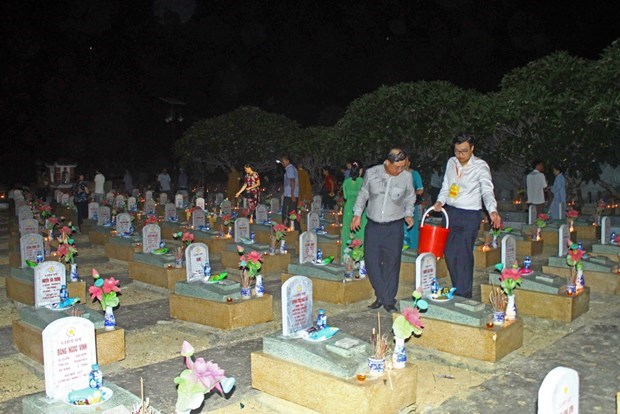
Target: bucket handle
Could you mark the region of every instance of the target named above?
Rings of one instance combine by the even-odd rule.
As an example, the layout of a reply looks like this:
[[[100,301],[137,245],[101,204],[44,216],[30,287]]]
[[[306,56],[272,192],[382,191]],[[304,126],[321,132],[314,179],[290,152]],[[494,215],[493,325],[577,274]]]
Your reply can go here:
[[[425,212],[424,212],[422,220],[420,224],[420,226],[421,228],[424,224],[425,219],[428,213],[435,210],[434,209],[431,205]],[[444,214],[446,222],[446,228],[449,228],[449,218],[445,209],[443,208],[442,207],[441,212]]]

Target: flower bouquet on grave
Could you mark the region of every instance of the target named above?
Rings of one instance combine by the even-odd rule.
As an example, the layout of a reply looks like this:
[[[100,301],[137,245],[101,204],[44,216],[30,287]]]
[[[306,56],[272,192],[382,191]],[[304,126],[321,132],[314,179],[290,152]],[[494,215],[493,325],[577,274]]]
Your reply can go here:
[[[422,331],[423,325],[420,316],[420,310],[428,309],[428,304],[425,300],[421,299],[422,294],[419,289],[412,293],[414,301],[412,309],[409,307],[402,309],[401,315],[394,319],[392,326],[392,330],[395,338],[395,344],[392,356],[393,367],[397,369],[404,368],[406,364],[407,358],[404,341],[413,335],[418,336],[422,335]]]
[[[235,384],[235,379],[231,377],[226,377],[224,371],[215,363],[211,361],[206,361],[202,358],[198,358],[194,361],[192,357],[194,353],[194,348],[186,341],[184,341],[181,350],[181,354],[185,359],[186,369],[173,381],[178,385],[177,390],[177,401],[175,407],[177,413],[188,413],[192,410],[199,408],[204,400],[204,395],[214,389],[218,390],[222,395],[230,392]]]
[[[491,235],[492,239],[490,247],[495,248],[499,247],[498,246],[498,238],[501,234],[502,233],[508,233],[512,232],[512,228],[510,227],[505,227],[503,222],[502,224],[498,227],[491,226],[489,233]]]
[[[583,290],[585,286],[585,282],[583,274],[583,264],[582,259],[586,253],[585,250],[579,249],[578,245],[574,243],[569,243],[569,251],[566,260],[567,264],[569,267],[569,277],[567,281],[567,286],[566,291],[568,296],[571,296],[578,291]]]
[[[546,227],[549,220],[549,215],[544,213],[540,213],[537,217],[535,224],[537,227],[536,239],[534,240],[541,240],[541,233],[542,229]]]
[[[92,270],[92,275],[95,281],[94,285],[89,287],[89,292],[93,301],[98,300],[105,312],[104,321],[104,326],[106,330],[114,330],[116,325],[116,320],[113,312],[113,308],[119,305],[119,299],[118,295],[120,292],[119,281],[112,277],[105,279],[101,278],[95,267]]]
[[[353,276],[353,273],[356,265],[361,262],[364,256],[363,242],[359,239],[350,239],[347,246],[344,251],[344,257],[342,258],[342,262],[345,268],[345,278],[349,278]]]
[[[46,219],[50,217],[51,217],[52,213],[51,212],[51,206],[43,204],[38,204],[36,208],[39,213],[39,214],[42,219]]]
[[[234,223],[234,219],[233,218],[231,214],[222,216],[222,220],[223,226],[222,224],[221,232],[222,236],[230,236],[231,230]],[[228,231],[224,232],[224,226],[228,227]]]
[[[515,264],[510,268],[506,268],[501,271],[500,282],[501,287],[508,299],[508,303],[506,307],[506,320],[516,320],[516,310],[514,294],[514,289],[522,283],[522,273],[516,261]]]
[[[158,221],[157,216],[153,215],[149,215],[146,219],[145,221],[145,225],[150,224],[158,224]]]
[[[288,219],[290,224],[290,230],[293,231],[295,230],[295,222],[296,222],[300,221],[301,217],[301,215],[295,210],[291,210],[288,215]]]
[[[51,238],[53,238],[54,231],[55,227],[59,226],[61,225],[61,221],[54,215],[53,215],[45,220],[45,228],[48,230],[50,239]]]
[[[566,213],[567,219],[569,226],[569,232],[575,231],[574,230],[574,222],[579,215],[579,212],[571,207]]]
[[[263,255],[255,251],[245,254],[245,249],[241,246],[237,244],[237,251],[240,256],[239,267],[241,274],[240,280],[241,288],[241,296],[246,299],[251,297],[250,286],[251,280],[257,276],[262,267]]]

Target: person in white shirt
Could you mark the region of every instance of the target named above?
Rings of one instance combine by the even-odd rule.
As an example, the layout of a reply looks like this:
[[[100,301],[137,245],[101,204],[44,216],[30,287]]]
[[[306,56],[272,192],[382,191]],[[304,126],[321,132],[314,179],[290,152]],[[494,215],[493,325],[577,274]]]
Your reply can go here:
[[[161,192],[166,193],[169,197],[171,179],[170,175],[168,173],[166,168],[164,168],[160,174],[158,176],[157,180],[158,180]]]
[[[441,189],[437,201],[434,205],[434,211],[440,211],[444,206],[449,217],[450,229],[444,253],[452,284],[456,288],[455,295],[471,298],[472,294],[474,259],[473,254],[474,244],[480,227],[482,203],[483,202],[489,214],[493,226],[498,229],[501,225],[501,218],[497,210],[497,204],[489,166],[485,161],[473,155],[474,147],[474,137],[467,134],[461,134],[453,140],[455,156],[448,160]]]
[[[548,186],[544,173],[544,165],[542,161],[538,160],[533,162],[534,169],[526,176],[527,198],[527,203],[536,207],[537,214],[543,213],[545,205],[545,191]]]
[[[100,204],[104,197],[104,192],[105,176],[102,174],[100,170],[95,170],[96,174],[94,178],[95,187],[94,196],[95,202],[99,203]]]

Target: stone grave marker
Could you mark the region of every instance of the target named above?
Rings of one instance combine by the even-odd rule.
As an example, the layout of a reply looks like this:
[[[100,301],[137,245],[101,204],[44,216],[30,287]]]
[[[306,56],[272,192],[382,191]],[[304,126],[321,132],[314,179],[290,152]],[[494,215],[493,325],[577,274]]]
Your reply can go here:
[[[98,214],[99,204],[95,202],[90,202],[88,205],[88,219],[92,219],[91,220],[98,216]]]
[[[69,194],[65,193],[63,193],[61,199],[61,204],[64,206],[69,204],[70,197]]]
[[[57,203],[60,204],[62,201],[63,192],[60,190],[56,190],[54,193],[55,197],[54,197]]]
[[[161,229],[159,225],[155,224],[148,224],[143,227],[142,232],[142,236],[143,240],[142,244],[144,253],[149,253],[160,248],[161,238]]]
[[[436,276],[436,259],[433,253],[420,253],[416,259],[416,289],[421,287],[423,296],[431,295],[431,285]]]
[[[300,249],[299,254],[299,263],[302,264],[307,262],[311,262],[316,261],[318,244],[317,239],[317,234],[310,230],[300,234],[299,239],[299,245]]]
[[[28,218],[33,218],[33,214],[31,208],[26,205],[22,205],[18,210],[18,220],[20,220]]]
[[[231,215],[232,211],[232,204],[230,200],[225,200],[220,203],[221,210],[221,216],[224,216]]]
[[[308,277],[302,276],[293,276],[284,282],[281,287],[282,305],[282,336],[289,336],[294,335],[299,331],[307,329],[313,326],[313,308],[312,281]]]
[[[168,204],[168,198],[167,193],[163,192],[159,194],[159,204],[161,205],[165,205],[167,202]]]
[[[34,268],[34,300],[35,308],[38,308],[60,302],[59,292],[62,285],[66,285],[66,269],[63,263],[55,261],[45,261]]]
[[[114,200],[114,206],[121,209],[125,207],[125,197],[121,194],[120,194],[116,196]]]
[[[175,204],[171,203],[166,203],[165,206],[165,220],[168,220],[173,221],[177,220],[177,210]]]
[[[127,207],[128,211],[137,211],[137,202],[136,197],[132,196],[130,197],[128,197],[127,203]]]
[[[272,214],[276,214],[276,213],[280,212],[280,201],[278,198],[274,197],[270,200],[270,209]]]
[[[257,223],[261,223],[268,222],[269,217],[268,214],[268,210],[267,206],[263,204],[259,204],[256,208],[256,219]]]
[[[539,389],[538,396],[538,414],[575,414],[579,413],[579,379],[578,372],[572,369],[563,367],[556,367],[547,374],[542,383]]]
[[[111,217],[110,208],[107,206],[100,206],[98,210],[97,217],[97,224],[101,226],[102,225],[106,224],[107,222],[111,221]]]
[[[189,283],[194,280],[202,280],[204,277],[204,268],[205,264],[209,263],[209,250],[207,245],[203,243],[197,242],[198,243],[193,243],[188,246],[185,251],[186,271],[186,279]]]
[[[565,218],[565,211],[566,207],[564,203],[560,202],[559,201],[557,208],[557,213],[560,220],[564,220]]]
[[[204,198],[200,197],[199,197],[197,198],[196,199],[196,207],[197,207],[203,210],[205,209],[205,202]]]
[[[515,237],[511,235],[505,235],[501,240],[501,262],[504,266],[504,268],[511,268],[514,264],[517,259],[517,242]]]
[[[113,205],[115,196],[113,192],[109,191],[111,192],[106,193],[106,197],[105,198],[107,202],[109,205]]]
[[[216,205],[220,205],[224,200],[224,196],[223,193],[218,192],[215,196],[215,203]]]
[[[130,233],[131,231],[132,223],[131,216],[127,213],[121,213],[117,215],[116,220],[116,224],[117,236],[122,236],[123,233]]]
[[[314,195],[312,201],[315,202],[322,203],[322,196],[320,195]]]
[[[316,211],[310,211],[307,216],[307,230],[309,231],[316,232],[316,229],[320,228],[321,224],[320,220],[320,216],[318,212]]]
[[[134,188],[132,191],[131,195],[135,198],[136,198],[140,195],[140,191],[139,188]]]
[[[528,208],[528,224],[530,225],[534,225],[536,221],[537,217],[537,213],[536,208],[534,205],[530,205]]]
[[[21,236],[20,241],[21,267],[27,267],[26,260],[29,260],[35,263],[37,259],[36,257],[38,253],[43,254],[44,250],[43,237],[39,234],[29,234]]]
[[[234,239],[235,243],[239,243],[245,240],[250,240],[250,224],[247,218],[242,217],[235,220],[234,225]]]
[[[311,204],[311,212],[320,212],[321,210],[321,202],[319,201],[313,201]]]
[[[559,231],[558,242],[558,256],[562,257],[568,255],[569,246],[571,242],[570,237],[570,232],[569,228],[567,224],[562,224],[559,228],[558,233]]]
[[[39,232],[39,224],[37,220],[32,218],[26,218],[19,221],[20,233],[21,235],[34,234],[38,234]]]
[[[601,220],[601,244],[609,244],[610,242],[612,229],[611,231],[611,221],[610,217],[606,216],[604,216]]]
[[[205,226],[206,221],[205,214],[204,210],[198,208],[193,210],[191,218],[192,220],[192,225],[194,229],[198,229],[201,227]]]
[[[183,208],[184,204],[184,198],[183,194],[176,194],[175,197],[175,207],[178,208]]]
[[[145,192],[145,201],[152,200],[154,200],[153,195],[153,191],[149,190]]]
[[[144,213],[148,215],[152,214],[156,214],[155,213],[156,204],[154,200],[150,199],[149,199],[145,201],[144,206]]]
[[[18,189],[14,189],[12,193],[14,199],[24,199],[24,196],[22,191]]]
[[[62,400],[66,399],[70,391],[89,387],[89,375],[93,364],[97,363],[96,352],[95,331],[94,324],[86,318],[70,316],[58,319],[48,324],[42,333],[46,394],[49,399]]]
[[[20,208],[25,206],[25,200],[21,199],[15,199],[15,214],[17,217]]]

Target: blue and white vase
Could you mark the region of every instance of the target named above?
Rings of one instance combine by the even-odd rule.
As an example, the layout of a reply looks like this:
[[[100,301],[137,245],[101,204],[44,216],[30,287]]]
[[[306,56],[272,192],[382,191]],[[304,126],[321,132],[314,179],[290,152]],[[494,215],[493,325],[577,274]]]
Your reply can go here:
[[[72,282],[78,282],[79,280],[79,276],[76,263],[71,263],[70,280]]]
[[[505,321],[505,312],[503,311],[493,311],[493,325],[496,326],[503,326]]]
[[[116,320],[114,315],[112,306],[107,306],[105,311],[104,318],[104,328],[109,331],[114,330],[116,325]]]
[[[517,316],[517,312],[515,302],[515,298],[514,294],[510,295],[507,295],[508,301],[506,308],[505,315],[505,320],[516,320]]]
[[[240,289],[241,298],[244,299],[250,299],[251,297],[251,287],[243,287],[243,285]]]
[[[582,268],[577,270],[576,283],[576,291],[579,291],[584,289],[585,287],[585,280]]]
[[[360,278],[364,278],[367,277],[367,271],[364,258],[363,260],[362,258],[359,263],[359,274]]]
[[[255,293],[256,297],[263,297],[265,292],[263,280],[262,275],[258,275],[256,276],[255,287]]]
[[[384,374],[385,370],[385,358],[381,358],[369,357],[368,360],[368,364],[369,374],[373,376],[379,376]]]
[[[395,369],[401,369],[405,367],[407,360],[407,356],[404,341],[404,339],[402,338],[395,337],[395,343],[394,350],[392,355],[393,367]]]
[[[280,242],[280,254],[286,254],[287,252],[286,247],[286,243],[284,239],[283,238]]]

